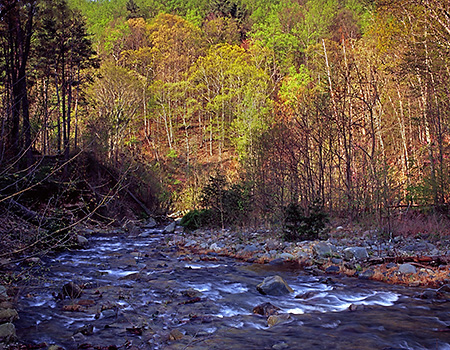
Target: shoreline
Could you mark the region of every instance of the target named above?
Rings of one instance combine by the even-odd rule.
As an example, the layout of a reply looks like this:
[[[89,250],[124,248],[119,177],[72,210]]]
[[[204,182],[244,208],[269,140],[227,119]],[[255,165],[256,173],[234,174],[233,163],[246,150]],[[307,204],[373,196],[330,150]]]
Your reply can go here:
[[[245,231],[223,230],[208,230],[202,229],[191,232],[185,232],[182,227],[172,225],[173,232],[165,230],[168,235],[167,244],[178,248],[181,254],[197,254],[202,259],[214,259],[214,256],[226,256],[249,262],[264,264],[292,264],[311,274],[341,274],[351,277],[380,281],[391,284],[398,284],[414,287],[439,288],[450,283],[450,242],[446,240],[431,242],[427,239],[396,236],[391,241],[381,239],[374,234],[369,233],[359,237],[348,238],[341,233],[343,229],[333,230],[327,240],[322,240],[295,242],[288,242],[281,240],[280,235],[268,230]]]

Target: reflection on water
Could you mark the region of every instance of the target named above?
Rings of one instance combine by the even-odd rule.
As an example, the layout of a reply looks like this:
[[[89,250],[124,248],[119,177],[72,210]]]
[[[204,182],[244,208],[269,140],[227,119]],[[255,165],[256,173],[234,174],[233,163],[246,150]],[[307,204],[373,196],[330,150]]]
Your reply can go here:
[[[126,238],[102,236],[94,238],[89,249],[64,253],[46,262],[46,283],[40,282],[30,286],[20,301],[20,319],[16,324],[19,337],[29,343],[59,344],[68,349],[75,349],[82,344],[101,346],[131,344],[143,349],[399,349],[422,349],[439,350],[450,349],[450,309],[448,304],[414,298],[415,291],[401,287],[340,277],[326,278],[309,276],[300,271],[271,266],[252,265],[225,258],[204,262],[199,259],[187,262],[176,255],[176,250],[166,247],[162,234],[155,234],[148,238]],[[266,277],[275,274],[281,275],[295,292],[285,296],[263,296],[256,291],[256,286]],[[252,313],[253,307],[268,301],[280,309],[279,314],[289,314],[279,324],[269,328],[267,318]],[[63,285],[70,281],[84,285],[83,296],[78,300],[56,300],[51,294],[60,292]],[[177,340],[169,337],[172,329],[179,329],[183,337]]]

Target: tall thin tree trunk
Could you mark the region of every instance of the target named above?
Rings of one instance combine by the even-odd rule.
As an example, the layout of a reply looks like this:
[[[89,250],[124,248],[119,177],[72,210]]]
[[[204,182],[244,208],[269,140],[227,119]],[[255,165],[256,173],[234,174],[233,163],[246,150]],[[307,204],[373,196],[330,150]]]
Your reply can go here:
[[[61,105],[61,99],[57,72],[55,70],[55,86],[56,90],[57,102],[58,112],[56,117],[57,119],[57,151],[59,155],[61,152],[61,144],[62,136],[61,119],[60,115]]]
[[[80,78],[80,66],[78,63],[77,72],[77,85],[75,102],[74,109],[74,119],[75,124],[74,137],[74,149],[77,150],[78,148],[78,109],[80,90],[81,81]]]

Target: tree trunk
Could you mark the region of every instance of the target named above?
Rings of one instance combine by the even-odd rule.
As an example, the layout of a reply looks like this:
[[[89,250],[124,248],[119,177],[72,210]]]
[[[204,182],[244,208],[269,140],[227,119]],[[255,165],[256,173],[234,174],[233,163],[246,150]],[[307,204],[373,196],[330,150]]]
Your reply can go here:
[[[8,56],[6,59],[6,68],[9,78],[12,90],[11,96],[12,102],[12,118],[11,145],[14,156],[19,157],[23,151],[25,158],[27,167],[32,164],[31,133],[29,115],[29,105],[27,89],[27,76],[26,72],[31,43],[31,38],[33,31],[33,21],[35,10],[35,1],[29,1],[27,10],[25,26],[21,22],[20,5],[16,1],[5,15],[9,33],[7,45]],[[20,117],[22,114],[22,132],[20,132]],[[23,145],[23,150],[19,147]]]

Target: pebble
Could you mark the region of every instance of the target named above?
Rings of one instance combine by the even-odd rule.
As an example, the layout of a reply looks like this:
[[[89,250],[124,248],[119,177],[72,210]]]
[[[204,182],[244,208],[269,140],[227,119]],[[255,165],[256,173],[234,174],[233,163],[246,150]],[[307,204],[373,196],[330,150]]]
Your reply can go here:
[[[169,340],[174,341],[182,339],[184,335],[183,334],[180,330],[176,329],[174,329],[170,332],[169,336]]]

